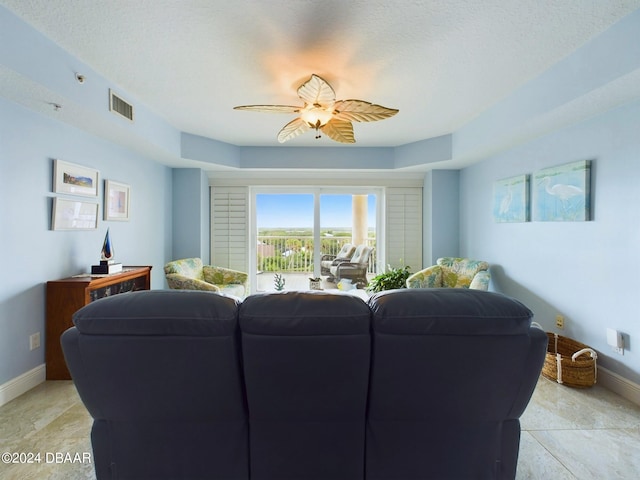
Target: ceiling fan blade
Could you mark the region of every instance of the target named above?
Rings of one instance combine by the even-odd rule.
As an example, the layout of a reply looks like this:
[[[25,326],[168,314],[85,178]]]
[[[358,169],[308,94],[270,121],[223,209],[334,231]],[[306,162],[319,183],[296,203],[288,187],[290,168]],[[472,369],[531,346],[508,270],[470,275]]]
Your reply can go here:
[[[245,110],[261,112],[272,113],[299,113],[302,108],[298,106],[276,105],[247,105],[245,106],[237,106],[233,108],[236,110]]]
[[[323,79],[317,75],[313,74],[310,79],[298,88],[298,96],[308,104],[314,105],[331,106],[335,101],[335,92],[331,86]]]
[[[339,101],[334,104],[335,119],[363,122],[368,122],[382,120],[391,117],[400,111],[398,110],[385,107],[360,100],[351,99]]]
[[[333,140],[342,143],[355,143],[355,139],[353,131],[353,126],[351,122],[334,118],[327,123],[327,124],[320,128],[323,133],[324,133]]]
[[[284,126],[279,133],[277,138],[278,138],[279,143],[283,143],[304,133],[311,128],[307,123],[300,118],[296,118]]]
[[[342,143],[355,143],[352,121],[367,122],[382,120],[397,114],[399,110],[385,107],[365,101],[354,99],[336,101],[334,89],[320,76],[313,74],[308,81],[302,84],[297,91],[300,98],[305,102],[305,106],[271,105],[249,105],[233,107],[234,109],[272,113],[300,113],[306,120],[299,117],[291,121],[282,128],[277,137],[279,142],[283,143],[302,134],[311,129],[320,130],[333,140]],[[324,126],[320,125],[329,118],[331,118]]]

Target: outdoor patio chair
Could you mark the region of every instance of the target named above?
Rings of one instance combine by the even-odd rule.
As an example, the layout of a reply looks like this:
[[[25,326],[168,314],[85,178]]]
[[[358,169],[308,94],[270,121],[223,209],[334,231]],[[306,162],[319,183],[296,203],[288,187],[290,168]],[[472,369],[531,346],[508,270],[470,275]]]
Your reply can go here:
[[[355,252],[350,261],[346,262],[342,262],[330,267],[330,272],[336,283],[343,279],[350,279],[354,285],[359,288],[366,286],[369,283],[366,277],[368,269],[369,261],[374,248],[364,245],[360,245],[356,248]]]
[[[342,262],[350,261],[355,251],[356,247],[349,243],[345,243],[337,255],[326,254],[322,255],[321,260],[321,275],[330,277],[329,280],[332,281],[331,273],[330,268]]]

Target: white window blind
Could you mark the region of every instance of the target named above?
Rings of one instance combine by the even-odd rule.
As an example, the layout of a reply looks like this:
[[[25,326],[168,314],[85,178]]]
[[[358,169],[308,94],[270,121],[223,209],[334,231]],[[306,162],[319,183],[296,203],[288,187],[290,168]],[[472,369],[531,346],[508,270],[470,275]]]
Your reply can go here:
[[[410,266],[412,273],[422,269],[422,188],[387,188],[385,197],[386,225],[385,232],[386,263],[394,267]]]
[[[248,215],[248,187],[221,187],[213,186],[211,197],[211,210],[212,214],[211,225],[211,264],[241,271],[248,272],[248,228],[249,222]]]

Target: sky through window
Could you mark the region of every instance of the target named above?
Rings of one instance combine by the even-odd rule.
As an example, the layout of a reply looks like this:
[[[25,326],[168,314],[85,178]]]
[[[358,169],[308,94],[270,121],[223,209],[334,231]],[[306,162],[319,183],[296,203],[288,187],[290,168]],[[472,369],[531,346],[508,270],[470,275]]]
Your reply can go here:
[[[256,194],[256,215],[258,228],[313,228],[314,194]],[[352,223],[352,207],[351,194],[322,194],[320,198],[321,227],[325,229],[330,228],[350,228]],[[376,195],[368,195],[368,228],[375,228],[376,222]]]

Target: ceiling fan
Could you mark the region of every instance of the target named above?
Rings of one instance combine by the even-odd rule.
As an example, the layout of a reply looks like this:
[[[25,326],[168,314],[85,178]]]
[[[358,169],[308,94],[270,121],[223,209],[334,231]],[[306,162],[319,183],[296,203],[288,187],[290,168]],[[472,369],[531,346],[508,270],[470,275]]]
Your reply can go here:
[[[299,87],[297,91],[299,97],[305,102],[303,106],[271,105],[255,105],[235,106],[235,110],[246,110],[273,113],[300,113],[299,117],[286,124],[278,134],[278,142],[283,143],[311,129],[316,130],[316,139],[321,138],[319,130],[333,140],[342,143],[355,143],[352,121],[367,122],[382,120],[395,115],[399,110],[385,107],[360,100],[353,99],[336,101],[335,91],[324,79],[317,75],[313,74],[310,79]]]

